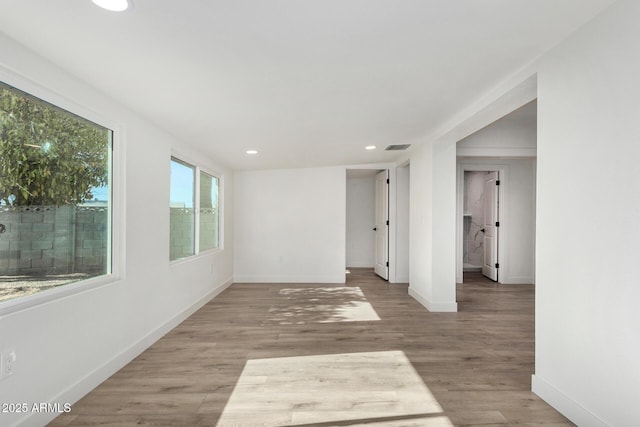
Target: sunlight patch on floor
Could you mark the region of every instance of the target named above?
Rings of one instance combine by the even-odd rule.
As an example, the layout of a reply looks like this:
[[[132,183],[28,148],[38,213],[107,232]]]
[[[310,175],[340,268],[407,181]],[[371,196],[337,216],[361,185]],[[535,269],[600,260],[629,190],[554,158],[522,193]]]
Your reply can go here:
[[[448,417],[444,416],[438,416],[436,417],[429,417],[405,419],[392,421],[388,420],[377,422],[369,422],[353,424],[348,424],[349,427],[372,427],[370,426],[379,427],[453,427],[453,425]]]
[[[270,308],[267,323],[283,325],[315,323],[353,322],[358,321],[378,321],[380,318],[359,287],[321,287],[317,288],[307,288],[281,289],[279,295],[284,299]]]
[[[266,427],[323,425],[357,426],[361,425],[399,427],[413,426],[417,427],[434,426],[452,427],[452,423],[442,413],[442,408],[414,369],[404,353],[400,351],[373,352],[249,360],[244,369],[217,425],[219,427],[261,426]]]

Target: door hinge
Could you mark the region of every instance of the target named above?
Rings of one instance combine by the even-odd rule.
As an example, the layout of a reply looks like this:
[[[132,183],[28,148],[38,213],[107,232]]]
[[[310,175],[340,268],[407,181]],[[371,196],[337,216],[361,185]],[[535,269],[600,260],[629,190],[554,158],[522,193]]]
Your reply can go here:
[[[500,180],[496,180],[496,186],[499,186],[501,182]]]
[[[387,220],[386,223],[387,227],[389,224],[389,220]]]
[[[387,177],[386,182],[388,185],[390,182],[390,181]]]
[[[495,263],[495,268],[499,268],[499,263]]]
[[[495,224],[496,227],[500,227],[500,223],[498,220]]]
[[[388,260],[386,263],[386,267],[389,267],[389,263]]]

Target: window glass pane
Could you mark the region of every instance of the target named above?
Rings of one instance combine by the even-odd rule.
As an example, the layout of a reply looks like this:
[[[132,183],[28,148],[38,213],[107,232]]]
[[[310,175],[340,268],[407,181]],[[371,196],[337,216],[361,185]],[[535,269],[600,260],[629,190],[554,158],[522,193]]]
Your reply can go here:
[[[194,202],[195,180],[195,168],[172,157],[171,164],[170,205],[170,260],[174,260],[195,254],[195,219]]]
[[[204,172],[200,172],[200,180],[199,235],[199,245],[200,251],[219,247],[218,220],[219,216],[218,211],[218,178],[210,175]]]
[[[0,301],[32,294],[80,280],[111,273],[110,257],[111,237],[110,190],[112,131],[4,84],[0,83]]]

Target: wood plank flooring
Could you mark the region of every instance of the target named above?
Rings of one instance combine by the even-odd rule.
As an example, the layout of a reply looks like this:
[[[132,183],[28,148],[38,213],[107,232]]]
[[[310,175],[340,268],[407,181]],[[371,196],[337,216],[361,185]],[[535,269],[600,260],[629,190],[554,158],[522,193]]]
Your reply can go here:
[[[387,284],[368,270],[352,269],[347,282],[348,292],[343,286],[291,284],[234,284],[72,407],[72,412],[59,416],[50,426],[135,426],[144,425],[173,426],[371,426],[494,426],[517,425],[571,426],[569,421],[529,391],[534,365],[534,287],[528,285],[506,286],[493,284],[476,274],[467,275],[457,290],[459,313],[429,313],[407,294],[407,285]]]

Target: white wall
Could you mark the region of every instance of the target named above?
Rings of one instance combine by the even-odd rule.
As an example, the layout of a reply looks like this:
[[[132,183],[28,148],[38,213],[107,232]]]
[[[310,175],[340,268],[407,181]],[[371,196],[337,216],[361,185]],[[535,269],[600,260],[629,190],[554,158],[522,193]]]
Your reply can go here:
[[[497,156],[520,157],[530,157],[536,155],[537,137],[537,102],[534,100],[496,121],[463,139],[457,143],[457,156],[482,156],[493,157]]]
[[[455,253],[456,249],[455,234],[455,214],[447,216],[449,208],[455,212],[456,202],[456,168],[455,143],[425,143],[418,149],[411,153],[410,184],[410,250],[410,271],[409,294],[431,311],[452,312],[458,311],[455,299]],[[439,158],[439,164],[433,160]]]
[[[127,363],[198,307],[231,282],[233,238],[231,176],[224,168],[158,128],[52,65],[40,59],[0,34],[2,53],[0,60],[0,80],[77,112],[84,113],[100,121],[114,124],[120,139],[117,167],[122,169],[115,177],[116,186],[121,186],[119,224],[125,227],[117,238],[122,238],[120,249],[113,257],[122,261],[120,277],[117,281],[7,314],[0,318],[0,346],[3,350],[14,349],[17,355],[16,374],[0,382],[0,402],[38,402],[63,403],[75,401]],[[172,148],[192,158],[198,158],[208,168],[222,172],[225,181],[224,196],[225,249],[173,264],[169,264],[169,163]],[[27,418],[25,414],[3,413],[0,417],[0,425],[10,426],[20,422],[26,425],[43,425],[57,414],[33,414]]]
[[[538,109],[536,255],[536,370],[532,386],[534,391],[579,425],[634,426],[640,418],[640,408],[635,401],[640,392],[640,372],[637,361],[640,350],[640,313],[635,306],[640,297],[640,288],[637,284],[637,242],[640,238],[640,192],[633,190],[640,179],[637,161],[640,156],[640,129],[637,124],[640,113],[640,52],[635,46],[640,34],[635,18],[640,15],[640,2],[620,0],[601,16],[584,27],[537,62],[505,80],[490,94],[459,115],[461,121],[424,142],[411,156],[412,203],[417,197],[422,199],[412,205],[412,230],[431,219],[433,231],[442,226],[443,235],[455,233],[446,218],[456,212],[438,193],[449,187],[448,178],[441,182],[429,179],[429,170],[440,170],[448,177],[447,168],[453,168],[448,151],[435,149],[438,144],[458,140],[451,135],[469,136],[468,129],[492,116],[500,108],[489,108],[492,102],[507,106],[514,103],[506,94],[537,72]],[[429,281],[430,272],[440,269],[435,255],[442,246],[429,227],[422,226],[412,238],[412,289],[434,299],[438,286],[456,288],[447,281]],[[440,250],[442,264],[450,264],[454,256]],[[517,98],[531,100],[528,84]],[[427,260],[422,266],[415,266],[414,259]]]
[[[410,165],[396,168],[396,210],[397,214],[395,222],[396,222],[396,282],[405,283],[409,283],[410,265],[410,174]]]
[[[371,174],[371,176],[352,178],[347,175],[346,192],[346,267],[373,268],[375,263],[375,233],[373,229],[375,225],[375,175]]]
[[[433,247],[432,222],[433,222],[431,205],[433,184],[432,179],[433,157],[431,145],[424,144],[411,153],[410,183],[410,262],[409,294],[428,309],[433,311],[432,257]]]
[[[640,33],[636,17],[640,15],[640,1],[620,0],[609,9],[543,57],[501,82],[491,93],[474,103],[437,134],[425,137],[420,146],[411,153],[411,210],[412,244],[410,293],[425,304],[435,299],[439,287],[456,288],[451,282],[433,280],[439,267],[435,254],[443,248],[434,232],[440,227],[451,236],[456,231],[446,220],[456,211],[440,193],[449,186],[447,168],[453,169],[448,151],[436,149],[438,143],[454,142],[476,130],[478,122],[488,124],[502,116],[494,113],[521,100],[531,100],[530,76],[537,73],[538,111],[536,253],[536,370],[533,380],[532,389],[578,425],[624,426],[637,424],[640,412],[636,397],[640,394],[640,371],[637,360],[640,353],[640,313],[635,306],[640,297],[640,288],[637,284],[637,243],[640,239],[640,192],[635,190],[640,178],[637,162],[640,157],[640,88],[637,77],[640,73],[640,52],[636,46]],[[453,263],[454,255],[442,250],[440,259],[445,265]],[[445,178],[441,183],[430,176],[430,170],[443,170]],[[515,97],[511,97],[510,88],[516,88]]]
[[[346,191],[346,172],[344,167],[317,168],[240,172],[234,175],[235,225],[234,279],[238,282],[322,282],[345,283]]]
[[[435,142],[425,141],[420,148],[411,153],[410,184],[410,271],[409,294],[431,311],[438,312],[457,312],[456,294],[456,241],[455,237],[456,223],[456,146],[454,142],[443,140]]]
[[[433,284],[434,311],[457,311],[456,294],[456,240],[451,238],[451,231],[455,232],[457,223],[455,214],[457,198],[456,144],[444,138],[433,145],[433,216],[433,268],[432,272]]]
[[[640,51],[637,43],[640,38],[640,1],[622,0],[544,57],[539,67],[538,188],[536,327],[536,372],[534,378],[534,391],[560,409],[579,425],[599,425],[622,426],[637,425],[640,418],[640,358],[640,311],[637,307],[640,296],[637,261],[640,236],[640,168],[638,164],[640,157]]]

